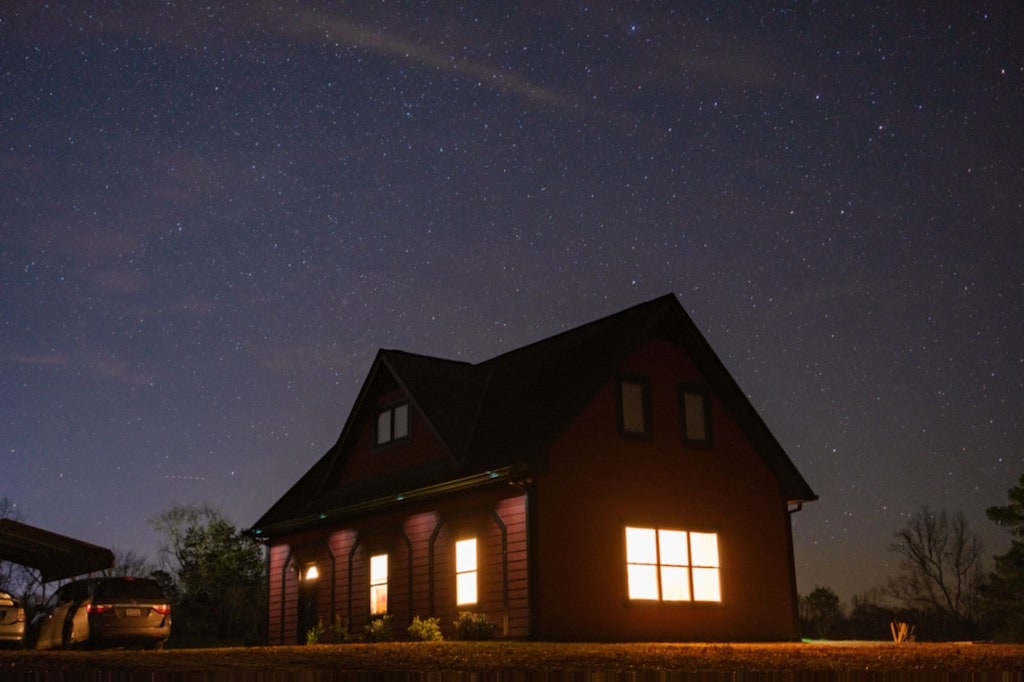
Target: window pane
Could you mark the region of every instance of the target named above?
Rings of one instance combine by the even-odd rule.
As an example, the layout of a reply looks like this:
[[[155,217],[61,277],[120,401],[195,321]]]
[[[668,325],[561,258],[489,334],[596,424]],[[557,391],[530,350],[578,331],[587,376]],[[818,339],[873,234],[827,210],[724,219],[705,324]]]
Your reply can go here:
[[[650,565],[640,565],[632,564],[628,566],[628,579],[629,597],[632,599],[645,599],[658,600],[658,585],[657,570],[656,566]]]
[[[387,582],[388,574],[388,558],[386,554],[372,556],[370,560],[370,584],[377,585]]]
[[[688,601],[690,597],[688,569],[683,567],[673,567],[663,566],[661,569],[662,593],[662,599],[666,601]]]
[[[660,530],[658,532],[659,539],[660,563],[665,564],[681,566],[688,565],[687,539],[687,535],[686,531]]]
[[[685,422],[686,436],[687,440],[703,441],[707,440],[706,421],[706,407],[704,394],[688,392],[684,394]]]
[[[695,532],[690,534],[690,540],[692,556],[692,566],[719,567],[719,562],[717,543],[717,534],[713,533],[699,533]]]
[[[655,529],[626,527],[627,563],[638,563],[657,564],[657,550]]]
[[[391,428],[391,410],[387,410],[379,413],[377,421],[377,433],[376,442],[378,445],[392,441]]]
[[[370,612],[374,615],[387,613],[387,585],[372,586],[370,593]]]
[[[721,597],[719,577],[719,569],[715,568],[692,568],[693,580],[694,599],[700,601],[721,601]]]
[[[476,538],[460,541],[456,543],[456,571],[460,573],[466,571],[477,570],[477,559]]]
[[[409,408],[408,404],[398,406],[394,409],[393,432],[393,439],[397,440],[408,436],[408,420]]]
[[[643,393],[643,386],[636,383],[622,382],[621,387],[622,410],[623,430],[629,433],[646,433],[644,417]]]
[[[477,570],[457,574],[456,579],[456,600],[458,605],[469,604],[473,604],[477,602]]]

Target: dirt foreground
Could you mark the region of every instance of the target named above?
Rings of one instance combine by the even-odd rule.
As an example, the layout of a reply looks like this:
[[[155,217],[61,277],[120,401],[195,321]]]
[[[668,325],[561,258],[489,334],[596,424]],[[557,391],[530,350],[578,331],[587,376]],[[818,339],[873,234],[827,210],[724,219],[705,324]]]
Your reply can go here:
[[[738,679],[903,679],[996,679],[1007,682],[1024,681],[1024,645],[889,643],[679,644],[656,643],[593,644],[517,642],[440,642],[428,643],[358,644],[201,649],[74,651],[0,651],[0,680],[125,679],[129,680],[226,679],[298,679],[337,680],[370,677],[374,679]]]

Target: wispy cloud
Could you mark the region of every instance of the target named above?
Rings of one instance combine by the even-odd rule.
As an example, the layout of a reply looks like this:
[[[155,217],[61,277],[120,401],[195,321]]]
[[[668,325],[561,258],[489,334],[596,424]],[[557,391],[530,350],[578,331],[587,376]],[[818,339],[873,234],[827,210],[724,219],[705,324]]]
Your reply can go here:
[[[575,103],[560,93],[531,82],[515,73],[484,63],[455,58],[434,47],[417,44],[392,33],[381,32],[364,25],[341,18],[328,17],[308,11],[301,14],[294,23],[284,25],[284,29],[305,40],[339,42],[398,59],[408,60],[427,67],[443,70],[453,76],[473,79],[491,88],[541,103],[572,107]]]

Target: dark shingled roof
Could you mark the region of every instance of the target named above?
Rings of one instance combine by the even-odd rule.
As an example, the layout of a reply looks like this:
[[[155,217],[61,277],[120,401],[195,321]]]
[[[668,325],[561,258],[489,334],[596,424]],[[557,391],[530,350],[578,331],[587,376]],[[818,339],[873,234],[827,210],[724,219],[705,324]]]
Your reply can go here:
[[[713,392],[723,400],[774,474],[786,499],[794,503],[817,499],[813,492],[673,294],[666,295],[477,364],[458,362],[393,350],[380,350],[337,443],[256,523],[252,531],[269,536],[287,528],[297,528],[343,510],[357,510],[376,501],[388,501],[420,491],[442,491],[458,485],[484,482],[497,471],[524,470],[538,471],[543,468],[548,444],[566,427],[641,340],[653,337],[677,342],[685,348],[707,380]],[[369,482],[331,488],[330,481],[337,481],[362,405],[379,387],[396,385],[403,390],[446,448],[451,459]]]

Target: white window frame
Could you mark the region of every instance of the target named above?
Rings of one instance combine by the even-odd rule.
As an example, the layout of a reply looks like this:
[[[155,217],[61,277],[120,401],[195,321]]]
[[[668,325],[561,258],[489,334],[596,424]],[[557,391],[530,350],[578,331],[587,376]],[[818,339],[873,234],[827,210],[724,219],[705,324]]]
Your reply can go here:
[[[370,614],[374,616],[388,614],[388,596],[389,558],[387,554],[378,554],[370,556],[369,563],[369,584]]]
[[[626,526],[625,533],[627,576],[627,596],[632,601],[683,602],[722,602],[721,571],[717,533],[691,531],[675,528]]]
[[[478,603],[479,595],[478,579],[479,575],[478,556],[478,547],[477,538],[466,538],[455,543],[456,604],[460,606]]]

